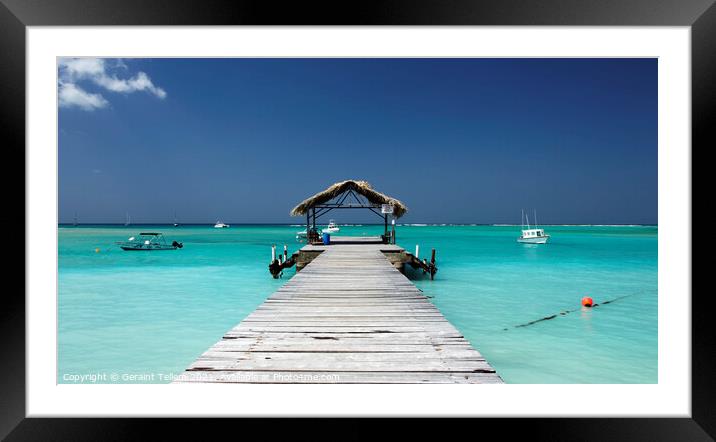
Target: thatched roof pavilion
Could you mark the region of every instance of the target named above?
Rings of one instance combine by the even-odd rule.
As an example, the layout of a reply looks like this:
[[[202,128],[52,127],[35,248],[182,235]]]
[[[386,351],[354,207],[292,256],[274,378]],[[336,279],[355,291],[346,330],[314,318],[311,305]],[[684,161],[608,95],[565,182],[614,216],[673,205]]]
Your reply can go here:
[[[393,218],[398,218],[404,215],[408,209],[401,201],[374,190],[367,181],[357,180],[346,180],[332,185],[323,191],[312,196],[303,201],[291,210],[291,216],[306,216],[306,231],[308,235],[312,223],[314,232],[316,228],[316,218],[334,209],[367,209],[375,213],[384,220],[385,228],[384,241],[394,240],[394,233],[388,238],[388,214],[392,214]],[[384,205],[390,206],[386,212]]]
[[[371,203],[378,206],[384,204],[389,204],[393,206],[393,215],[398,218],[405,214],[408,209],[401,201],[374,190],[370,184],[366,181],[358,180],[346,180],[332,185],[323,191],[312,196],[303,201],[291,210],[291,216],[301,216],[306,214],[310,208],[327,203],[340,195],[350,191],[353,191],[365,197]]]

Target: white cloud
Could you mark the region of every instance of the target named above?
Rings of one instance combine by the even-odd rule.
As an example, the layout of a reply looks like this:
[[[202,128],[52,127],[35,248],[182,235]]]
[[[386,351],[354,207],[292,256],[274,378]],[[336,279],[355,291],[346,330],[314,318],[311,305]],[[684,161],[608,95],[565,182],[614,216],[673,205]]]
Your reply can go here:
[[[63,70],[69,77],[80,78],[95,76],[105,75],[105,65],[104,60],[100,59],[86,58],[79,58],[75,59],[61,59],[59,63],[60,72],[63,73]]]
[[[110,91],[124,93],[128,93],[145,90],[162,99],[166,97],[166,92],[162,89],[154,85],[149,77],[143,72],[139,72],[136,76],[127,80],[118,78],[115,76],[108,76],[106,75],[93,77],[92,79],[97,85],[101,86]]]
[[[108,91],[125,94],[140,91],[145,91],[161,99],[165,98],[167,94],[163,89],[155,85],[147,74],[143,72],[139,72],[133,77],[125,79],[119,78],[112,70],[128,71],[128,66],[120,59],[115,59],[110,67],[105,59],[89,58],[74,58],[72,59],[60,59],[59,64],[59,90],[61,107],[71,107],[75,106],[85,110],[92,110],[108,106],[108,101],[100,94],[89,93],[76,84],[79,82],[88,81]]]
[[[60,83],[58,88],[59,102],[59,107],[78,107],[84,110],[91,111],[97,109],[106,107],[108,105],[108,101],[99,94],[91,94],[71,83]]]

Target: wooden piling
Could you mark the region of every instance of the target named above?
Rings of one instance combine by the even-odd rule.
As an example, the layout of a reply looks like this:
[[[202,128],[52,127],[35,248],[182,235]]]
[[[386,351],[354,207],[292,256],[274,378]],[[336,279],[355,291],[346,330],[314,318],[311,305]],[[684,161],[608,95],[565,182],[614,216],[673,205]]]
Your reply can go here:
[[[430,271],[430,276],[431,280],[434,279],[435,274],[437,270],[435,263],[436,263],[436,250],[433,248],[431,252]]]

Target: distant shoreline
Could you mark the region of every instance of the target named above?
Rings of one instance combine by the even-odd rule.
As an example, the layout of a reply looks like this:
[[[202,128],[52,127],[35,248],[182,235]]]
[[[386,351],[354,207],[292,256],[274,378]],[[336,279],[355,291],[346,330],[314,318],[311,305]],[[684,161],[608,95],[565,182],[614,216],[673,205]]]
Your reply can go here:
[[[522,226],[521,224],[463,223],[396,223],[396,226],[421,227],[473,226],[512,227]],[[172,223],[159,222],[155,223],[135,223],[125,226],[124,223],[79,223],[75,225],[74,223],[58,223],[58,227],[93,226],[109,226],[128,227],[151,226],[163,226],[174,227]],[[658,224],[539,224],[540,226],[559,227],[658,227]],[[302,227],[306,224],[290,223],[243,223],[227,222],[232,226],[285,226]],[[358,223],[354,224],[350,223],[342,224],[339,223],[340,226],[350,227],[371,226],[383,226],[383,223]],[[178,227],[185,226],[214,226],[213,222],[205,223],[180,223]]]

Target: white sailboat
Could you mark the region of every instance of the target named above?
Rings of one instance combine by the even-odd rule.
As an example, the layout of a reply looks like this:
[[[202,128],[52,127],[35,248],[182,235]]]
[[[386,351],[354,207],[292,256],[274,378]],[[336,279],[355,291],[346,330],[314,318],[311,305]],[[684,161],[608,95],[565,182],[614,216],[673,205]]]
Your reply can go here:
[[[227,224],[226,224],[219,220],[219,222],[218,220],[214,226],[214,228],[227,228],[231,226]]]
[[[531,229],[529,222],[528,215],[524,213],[524,209],[522,212],[522,232],[521,236],[517,240],[517,242],[531,244],[545,244],[550,239],[550,235],[546,234],[543,229],[537,228],[536,223],[536,209],[535,212],[535,226]],[[525,220],[526,222],[526,230],[525,227]]]
[[[124,224],[125,226],[129,226],[131,222],[131,219],[129,214],[127,211],[126,216],[126,220]]]
[[[174,213],[173,225],[174,227],[178,227],[179,225],[176,214],[176,210]]]

